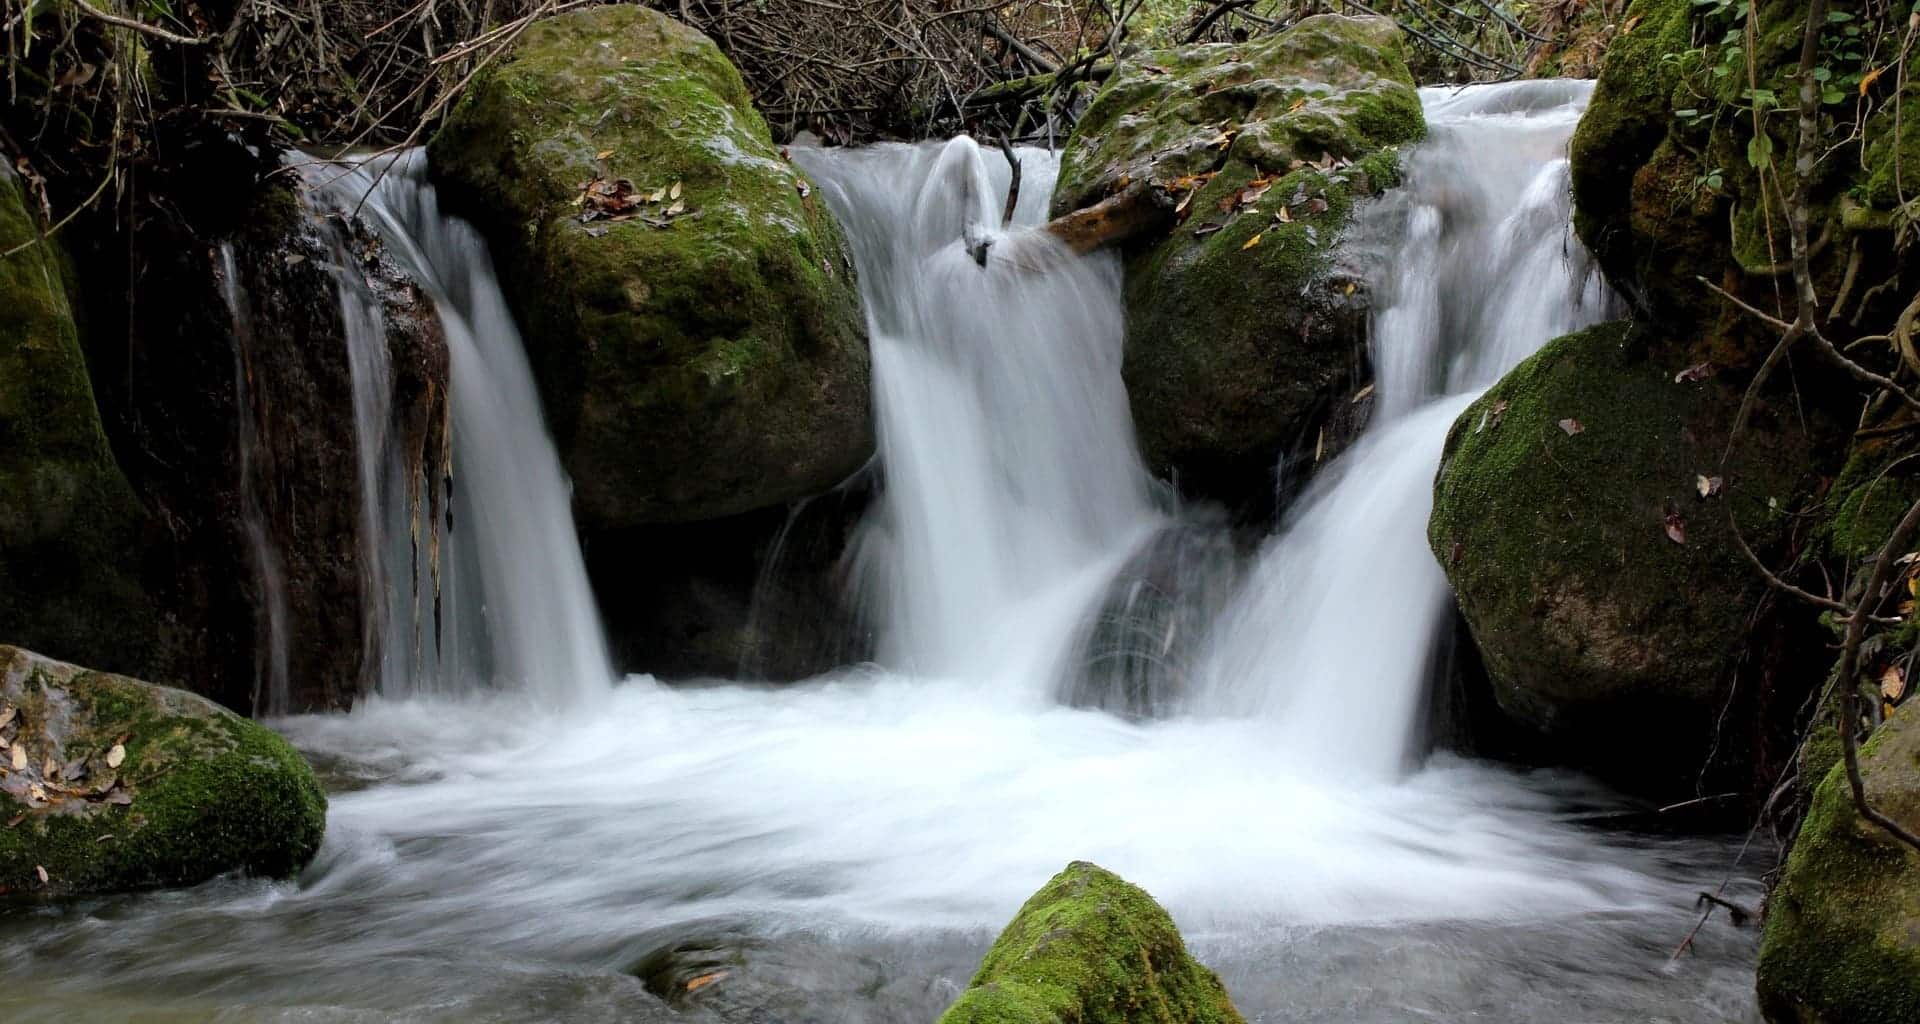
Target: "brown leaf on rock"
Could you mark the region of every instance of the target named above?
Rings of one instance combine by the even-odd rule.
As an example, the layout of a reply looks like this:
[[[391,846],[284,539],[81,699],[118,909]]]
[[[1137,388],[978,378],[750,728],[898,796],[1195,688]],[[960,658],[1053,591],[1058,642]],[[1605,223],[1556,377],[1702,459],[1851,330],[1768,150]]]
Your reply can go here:
[[[1666,534],[1674,543],[1684,545],[1686,541],[1685,520],[1678,511],[1670,511],[1665,515],[1664,524]]]
[[[1898,702],[1904,694],[1906,683],[1905,676],[1898,664],[1889,664],[1880,675],[1879,683],[1882,696],[1889,702]]]
[[[15,743],[12,748],[11,759],[12,770],[17,772],[26,770],[28,762],[27,752],[23,744]]]

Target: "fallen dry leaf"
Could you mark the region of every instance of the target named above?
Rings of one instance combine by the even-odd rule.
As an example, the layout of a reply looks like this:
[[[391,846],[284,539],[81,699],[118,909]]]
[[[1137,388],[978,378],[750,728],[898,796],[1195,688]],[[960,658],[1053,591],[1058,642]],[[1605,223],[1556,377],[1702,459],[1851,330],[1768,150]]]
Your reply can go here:
[[[668,190],[667,198],[674,200],[680,199],[682,194],[682,183],[677,181],[672,184]]]
[[[1679,511],[1671,511],[1666,514],[1664,522],[1666,535],[1676,544],[1686,544],[1685,522]]]
[[[1879,681],[1882,695],[1888,702],[1898,702],[1904,694],[1906,684],[1903,672],[1897,664],[1890,664],[1882,673]]]
[[[46,869],[42,866],[36,865],[35,870],[39,881],[44,885],[50,883],[49,875]]]
[[[16,744],[12,746],[11,765],[13,771],[25,771],[28,763],[28,757],[24,745]]]
[[[1698,382],[1712,376],[1715,371],[1712,362],[1702,362],[1677,373],[1673,379],[1675,383]]]
[[[1701,498],[1708,498],[1718,494],[1722,486],[1722,478],[1718,476],[1697,475],[1696,488]]]
[[[4,727],[12,722],[17,714],[17,709],[10,705],[0,709],[0,727]]]
[[[1263,233],[1257,233],[1241,246],[1242,251],[1250,249],[1258,245],[1262,241]]]
[[[1863,75],[1859,84],[1859,96],[1866,97],[1872,85],[1883,75],[1885,67],[1883,66],[1869,71]]]
[[[124,746],[116,743],[108,752],[106,760],[109,768],[118,769],[126,758],[126,752]]]
[[[717,971],[688,980],[685,990],[689,993],[695,992],[722,979],[727,972],[723,971]]]
[[[1566,418],[1558,422],[1559,427],[1569,436],[1577,435],[1584,431],[1584,427],[1577,419],[1571,418]]]

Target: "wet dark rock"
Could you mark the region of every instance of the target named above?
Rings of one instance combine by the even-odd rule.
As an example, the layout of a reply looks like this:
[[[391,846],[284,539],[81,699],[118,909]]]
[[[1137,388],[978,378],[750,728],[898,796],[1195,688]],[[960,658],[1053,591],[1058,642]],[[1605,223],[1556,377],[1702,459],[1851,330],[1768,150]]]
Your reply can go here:
[[[1558,759],[1588,766],[1624,783],[1672,794],[1692,788],[1715,749],[1732,766],[1757,753],[1770,716],[1752,705],[1758,687],[1735,685],[1767,637],[1796,636],[1814,650],[1819,642],[1799,632],[1754,628],[1773,613],[1769,587],[1738,549],[1729,516],[1737,516],[1745,540],[1766,558],[1785,552],[1795,517],[1818,485],[1816,454],[1832,426],[1799,417],[1789,405],[1762,400],[1748,426],[1749,438],[1721,463],[1743,390],[1723,378],[1679,383],[1656,338],[1617,321],[1557,339],[1503,378],[1454,423],[1437,476],[1428,542],[1454,589],[1502,710],[1550,742]],[[1701,479],[1719,477],[1710,496],[1701,494]]]

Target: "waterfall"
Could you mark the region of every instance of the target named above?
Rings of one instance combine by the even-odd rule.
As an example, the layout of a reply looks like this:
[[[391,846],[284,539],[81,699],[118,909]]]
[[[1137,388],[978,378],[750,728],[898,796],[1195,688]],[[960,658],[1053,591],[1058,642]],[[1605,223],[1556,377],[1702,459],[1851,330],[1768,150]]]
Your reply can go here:
[[[1381,250],[1371,286],[1375,300],[1370,344],[1377,373],[1375,422],[1353,449],[1320,473],[1263,550],[1239,601],[1219,624],[1203,677],[1199,706],[1206,712],[1271,718],[1276,742],[1300,772],[1366,781],[1403,773],[1419,752],[1419,729],[1433,647],[1451,612],[1450,590],[1424,539],[1434,477],[1447,431],[1462,409],[1514,365],[1552,338],[1606,318],[1614,303],[1570,227],[1570,189],[1565,149],[1591,89],[1590,83],[1549,81],[1422,92],[1430,135],[1406,155],[1404,186],[1363,213],[1353,243]]]
[[[920,674],[1004,681],[1015,689],[1043,693],[1066,657],[1086,603],[1127,550],[1160,520],[1137,448],[1119,368],[1123,332],[1118,261],[1108,254],[1077,259],[1049,235],[1030,229],[1043,220],[1058,158],[1040,149],[1019,149],[1023,185],[1011,226],[1000,223],[1011,174],[1006,160],[963,137],[944,144],[890,145],[851,151],[796,148],[793,157],[818,180],[852,240],[871,335],[884,496],[857,539],[866,608],[880,629],[879,656],[886,665]],[[983,244],[990,253],[982,266],[968,250]]]
[[[286,577],[281,553],[273,538],[260,494],[262,471],[259,437],[261,419],[255,398],[251,362],[254,339],[252,305],[241,281],[233,244],[225,241],[218,248],[220,287],[233,324],[235,403],[241,519],[257,590],[254,704],[257,714],[276,715],[287,713],[291,704],[289,669],[290,619]]]
[[[336,231],[335,260],[352,369],[369,571],[375,581],[376,684],[384,696],[463,692],[482,685],[525,692],[547,706],[567,706],[595,697],[612,685],[613,673],[570,511],[570,487],[546,429],[530,367],[481,236],[469,224],[441,213],[421,149],[348,167],[309,162],[300,168],[322,205],[343,221],[356,212],[372,224],[387,250],[432,297],[449,358],[451,493],[445,527],[420,523],[420,490],[445,484],[418,478],[421,470],[400,454],[392,435],[393,374],[379,302]]]

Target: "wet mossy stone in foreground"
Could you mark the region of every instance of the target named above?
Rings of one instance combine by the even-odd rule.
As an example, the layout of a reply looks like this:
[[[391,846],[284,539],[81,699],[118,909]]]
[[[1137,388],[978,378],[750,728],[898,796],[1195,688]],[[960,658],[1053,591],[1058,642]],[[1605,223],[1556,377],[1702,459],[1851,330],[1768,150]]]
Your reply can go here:
[[[1337,245],[1359,202],[1399,182],[1398,146],[1422,138],[1426,126],[1399,30],[1386,18],[1322,15],[1308,18],[1288,30],[1241,43],[1192,45],[1145,53],[1122,64],[1079,121],[1064,151],[1052,205],[1056,214],[1090,205],[1138,180],[1174,183],[1212,174],[1191,198],[1184,222],[1163,239],[1127,254],[1124,376],[1144,456],[1156,472],[1177,475],[1185,491],[1238,503],[1272,500],[1275,456],[1300,446],[1329,455],[1349,433],[1337,419],[1361,385],[1367,304],[1363,282],[1338,270]]]
[[[11,897],[123,891],[194,884],[231,871],[285,878],[305,866],[318,850],[325,827],[326,800],[311,768],[285,740],[267,728],[184,691],[58,662],[16,647],[0,646],[0,766],[0,892]]]
[[[970,986],[939,1020],[943,1024],[1245,1024],[1216,975],[1191,957],[1169,915],[1146,892],[1090,862],[1073,862],[1031,897],[991,948]]]
[[[1765,1016],[1775,1024],[1907,1024],[1920,1019],[1920,855],[1859,815],[1842,765],[1836,763],[1821,780],[1789,858],[1785,873],[1770,899],[1757,972],[1757,987]],[[1911,705],[1895,712],[1862,749],[1861,770],[1870,803],[1910,831],[1920,831],[1920,716]]]
[[[485,232],[522,329],[583,525],[593,530],[706,520],[743,513],[826,490],[862,466],[875,449],[867,341],[848,248],[821,195],[774,144],[738,73],[709,38],[656,11],[621,4],[576,11],[541,20],[518,38],[510,54],[477,79],[429,147],[432,171],[450,205]],[[625,180],[640,201],[582,202],[583,184],[623,190]]]

